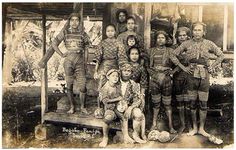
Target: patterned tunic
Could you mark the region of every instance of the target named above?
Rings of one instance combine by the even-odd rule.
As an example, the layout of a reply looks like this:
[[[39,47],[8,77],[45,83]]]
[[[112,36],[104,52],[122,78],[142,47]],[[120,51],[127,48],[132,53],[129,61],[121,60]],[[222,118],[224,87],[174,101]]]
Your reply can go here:
[[[223,54],[219,47],[218,47],[212,42],[208,40],[204,39],[197,41],[194,39],[193,39],[183,42],[179,47],[178,46],[174,52],[177,56],[178,55],[184,52],[185,52],[186,56],[186,59],[191,63],[195,63],[207,66],[209,66],[209,62],[210,54],[212,53],[218,56],[217,62],[221,62],[223,58]]]
[[[151,48],[149,52],[150,60],[150,66],[149,73],[152,78],[151,77],[150,83],[150,87],[152,95],[159,95],[170,96],[172,91],[172,86],[171,77],[166,75],[165,75],[164,71],[169,70],[170,70],[172,66],[172,62],[176,65],[178,65],[180,63],[173,53],[173,49],[165,47],[162,48],[158,47],[154,47],[156,48]],[[159,98],[157,102],[159,102],[160,99]],[[169,98],[168,101],[169,103]]]
[[[73,83],[74,78],[76,78],[79,86],[80,86],[81,89],[85,89],[85,84],[86,80],[85,75],[85,48],[86,46],[91,44],[91,43],[87,34],[86,33],[79,30],[75,31],[72,32],[72,29],[70,28],[66,30],[62,30],[56,37],[53,42],[54,44],[55,45],[59,45],[64,39],[65,46],[69,53],[66,57],[64,63],[64,67],[66,78],[67,83]]]
[[[118,34],[120,34],[126,31],[127,29],[127,24],[125,23],[117,23],[117,30]]]
[[[209,65],[209,61],[210,55],[211,53],[216,55],[217,57],[216,61],[213,63],[217,64],[220,63],[223,59],[224,57],[222,52],[219,47],[218,47],[212,42],[208,40],[204,39],[199,40],[197,41],[196,39],[192,39],[182,43],[179,47],[178,46],[174,52],[174,53],[178,55],[184,52],[185,52],[186,56],[185,57],[190,63],[190,68],[191,66],[193,73],[194,71],[193,75],[189,75],[188,84],[188,90],[191,91],[202,91],[207,93],[209,92],[209,74],[207,68]],[[208,100],[208,94],[205,96],[198,99],[206,101]]]
[[[118,102],[108,103],[106,102],[110,99],[114,99],[120,96],[122,96],[121,92],[121,88],[119,84],[115,85],[114,87],[110,86],[108,82],[106,82],[106,84],[102,87],[100,92],[99,94],[101,99],[100,99],[103,103],[105,107],[105,110],[114,110]]]
[[[139,98],[140,90],[140,84],[139,84],[132,80],[127,81],[128,83],[126,89],[122,89],[126,91],[124,92],[123,96],[124,100],[126,100],[127,101],[129,106],[131,105],[135,107],[139,107],[141,104],[142,103],[140,97]],[[122,88],[122,84],[126,84],[121,80],[121,86]]]
[[[99,72],[103,71],[106,74],[107,71],[113,68],[115,68],[117,69],[119,64],[123,63],[123,62],[127,61],[127,58],[125,50],[124,45],[116,39],[115,38],[111,39],[108,39],[108,38],[104,40],[98,45],[98,48],[96,52],[95,53],[94,59],[100,64]]]
[[[144,65],[140,65],[136,66],[132,66],[134,67],[133,70],[132,76],[131,79],[135,81],[137,83],[139,83],[141,88],[147,89],[148,85],[148,77],[147,70],[142,66]]]
[[[166,47],[161,48],[159,47],[153,47],[155,48],[151,48],[148,52],[148,54],[150,58],[150,72],[149,72],[151,76],[153,75],[157,72],[162,72],[166,70],[171,68],[173,64],[178,65],[180,63],[179,61],[176,57],[173,52],[173,49]],[[154,71],[156,72],[153,72]]]

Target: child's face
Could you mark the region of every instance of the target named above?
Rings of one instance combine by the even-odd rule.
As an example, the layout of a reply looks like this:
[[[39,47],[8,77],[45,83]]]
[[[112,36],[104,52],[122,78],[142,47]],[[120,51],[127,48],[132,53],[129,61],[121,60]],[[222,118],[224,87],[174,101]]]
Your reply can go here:
[[[137,49],[136,48],[132,48],[130,52],[130,60],[133,62],[137,62],[139,59],[139,54]]]
[[[79,26],[79,18],[75,16],[72,16],[70,19],[70,25],[73,29],[77,29]]]
[[[196,25],[193,30],[193,37],[197,39],[201,39],[205,33],[203,25],[198,24],[200,25]]]
[[[124,12],[120,12],[119,15],[119,20],[121,23],[125,22],[126,18],[126,16]]]
[[[118,83],[119,79],[119,75],[118,72],[114,72],[110,74],[109,77],[109,81],[113,83],[114,84]]]
[[[129,38],[128,41],[128,46],[134,46],[135,44],[135,39],[133,38]]]
[[[111,38],[115,36],[115,30],[113,26],[108,26],[106,29],[106,34],[108,38]]]
[[[128,21],[127,19],[127,29],[130,31],[134,31],[135,27],[135,23],[133,19],[129,19]]]
[[[163,34],[159,34],[157,37],[157,45],[162,46],[166,44],[166,39],[164,35]]]
[[[122,75],[122,79],[127,80],[129,80],[132,74],[132,70],[130,69],[125,69],[121,71]]]
[[[180,43],[182,43],[187,40],[188,37],[186,31],[180,31],[178,37],[179,44]]]

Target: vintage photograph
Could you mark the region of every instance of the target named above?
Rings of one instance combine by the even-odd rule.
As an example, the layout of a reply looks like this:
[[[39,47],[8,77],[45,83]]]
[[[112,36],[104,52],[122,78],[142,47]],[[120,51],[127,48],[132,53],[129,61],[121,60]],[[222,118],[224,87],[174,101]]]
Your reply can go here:
[[[180,2],[147,2],[143,3],[133,2],[76,2],[31,2],[2,2],[2,138],[2,148],[234,148],[234,80],[233,75],[234,53],[234,3]]]

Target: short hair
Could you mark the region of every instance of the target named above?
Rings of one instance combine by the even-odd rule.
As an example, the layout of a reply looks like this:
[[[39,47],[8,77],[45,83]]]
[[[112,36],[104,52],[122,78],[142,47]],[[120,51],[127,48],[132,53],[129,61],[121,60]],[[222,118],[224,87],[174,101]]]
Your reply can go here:
[[[131,71],[133,71],[133,67],[131,63],[127,62],[123,63],[122,63],[120,67],[121,72],[122,71],[127,69],[131,69]]]
[[[110,23],[111,24],[107,24],[105,28],[105,30],[110,26],[114,28],[115,32],[116,30],[116,26],[114,24]]]
[[[135,41],[135,45],[139,44],[138,43],[138,40],[136,36],[134,35],[128,35],[126,41],[128,46],[128,40],[130,39],[134,39]]]
[[[197,21],[198,22],[194,22],[192,25],[192,32],[197,25],[202,25],[203,27],[203,31],[206,32],[206,27],[207,25],[205,23]]]
[[[69,21],[72,17],[78,17],[79,21],[81,20],[80,15],[79,13],[71,13],[69,17]]]
[[[132,16],[129,16],[127,19],[127,21],[131,19],[132,21],[133,19],[134,23],[136,23],[136,19]]]
[[[116,69],[111,69],[107,72],[106,76],[107,80],[111,74],[115,72],[119,73],[117,74],[120,75],[120,71]]]
[[[118,9],[116,13],[116,19],[118,23],[121,23],[119,19],[119,15],[122,11],[125,15],[126,17],[125,23],[127,20],[128,13],[126,9]]]
[[[169,36],[165,31],[161,30],[162,31],[157,31],[156,34],[156,40],[157,38],[160,34],[161,34],[165,36],[166,40],[168,40]]]
[[[187,27],[179,27],[176,32],[175,37],[178,38],[179,34],[181,31],[185,31],[187,35],[187,36],[191,37],[191,32],[189,28]]]

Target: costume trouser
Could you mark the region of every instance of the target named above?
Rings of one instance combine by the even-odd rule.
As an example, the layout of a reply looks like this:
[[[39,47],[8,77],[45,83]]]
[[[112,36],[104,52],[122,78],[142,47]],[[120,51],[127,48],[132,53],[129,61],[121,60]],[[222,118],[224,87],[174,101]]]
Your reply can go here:
[[[172,115],[171,100],[172,88],[172,84],[171,77],[169,76],[165,76],[162,80],[153,78],[151,78],[150,82],[150,86],[152,98],[153,105],[153,126],[156,126],[157,118],[158,113],[159,115],[160,104],[161,100],[164,105],[169,122],[169,128],[173,128],[172,123]]]
[[[75,105],[73,103],[73,86],[74,82],[77,82],[78,88],[79,88],[81,104],[81,108],[84,107],[86,90],[86,82],[85,67],[83,54],[70,54],[65,58],[64,65],[65,75],[67,86],[67,94],[69,99],[71,103],[71,105]]]
[[[199,129],[204,129],[204,126],[207,113],[207,108],[208,110],[207,104],[209,93],[209,85],[210,87],[209,80],[209,74],[206,70],[206,77],[204,78],[198,78],[191,76],[189,76],[189,83],[188,90],[188,94],[191,104],[191,111],[193,124],[193,128],[196,129],[197,129],[197,119],[196,115],[197,101],[198,103],[197,99],[199,99],[199,111],[200,121],[200,125]]]

